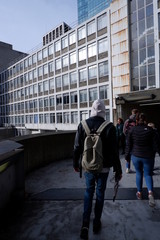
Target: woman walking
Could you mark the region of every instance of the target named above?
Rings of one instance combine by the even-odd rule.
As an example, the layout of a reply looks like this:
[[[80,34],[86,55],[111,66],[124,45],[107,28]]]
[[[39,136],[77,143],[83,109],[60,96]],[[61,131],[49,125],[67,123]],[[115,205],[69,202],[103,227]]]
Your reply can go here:
[[[145,115],[142,113],[137,116],[136,120],[137,122],[136,126],[132,128],[130,132],[128,134],[128,140],[126,146],[125,157],[128,161],[131,153],[131,159],[135,168],[136,172],[136,178],[137,192],[136,194],[138,199],[142,199],[143,173],[144,175],[148,191],[149,206],[153,207],[155,206],[155,202],[153,192],[153,179],[152,175],[154,164],[154,157],[156,152],[160,153],[160,146],[159,141],[155,132],[152,128],[148,127],[146,123],[146,119]]]

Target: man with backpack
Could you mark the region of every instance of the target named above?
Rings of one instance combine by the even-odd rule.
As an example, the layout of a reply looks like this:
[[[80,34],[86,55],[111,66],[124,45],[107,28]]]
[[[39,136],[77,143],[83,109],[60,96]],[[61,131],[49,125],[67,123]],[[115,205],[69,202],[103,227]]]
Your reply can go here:
[[[77,130],[74,144],[73,159],[73,165],[75,172],[80,172],[81,163],[84,170],[84,174],[86,182],[86,189],[84,199],[84,204],[83,219],[81,231],[80,235],[81,239],[88,239],[88,235],[90,222],[90,217],[92,209],[92,203],[96,186],[96,199],[94,211],[93,227],[93,231],[96,235],[100,231],[101,227],[101,217],[104,203],[104,199],[107,180],[109,173],[110,168],[113,167],[113,171],[115,172],[115,179],[120,180],[122,176],[122,171],[116,141],[116,130],[114,125],[105,121],[105,106],[103,101],[98,99],[93,102],[91,112],[91,117],[86,120],[81,122],[78,126]]]
[[[127,120],[125,122],[123,128],[123,132],[125,136],[126,140],[126,145],[127,143],[128,133],[131,129],[133,127],[136,125],[136,117],[139,112],[137,109],[132,109],[131,114]],[[128,158],[128,160],[126,160],[126,173],[130,173],[131,171],[130,167],[131,163],[131,158]]]

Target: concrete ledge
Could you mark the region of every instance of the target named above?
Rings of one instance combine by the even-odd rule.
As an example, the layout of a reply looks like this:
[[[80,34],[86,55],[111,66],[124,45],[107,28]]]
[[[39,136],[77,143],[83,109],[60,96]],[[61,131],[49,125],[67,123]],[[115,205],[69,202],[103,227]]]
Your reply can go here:
[[[52,189],[49,189],[43,192],[33,195],[28,198],[31,200],[49,200],[56,201],[63,200],[61,201],[68,200],[82,200],[84,199],[84,195],[85,189],[83,188],[56,188]],[[137,200],[136,195],[137,188],[119,188],[117,195],[116,200]],[[105,195],[105,200],[112,200],[114,192],[113,193],[113,188],[107,188]],[[160,188],[154,188],[154,195],[155,199],[160,199]],[[143,191],[143,198],[144,200],[148,199],[147,192],[147,188],[144,188]],[[95,200],[95,195],[94,198]]]

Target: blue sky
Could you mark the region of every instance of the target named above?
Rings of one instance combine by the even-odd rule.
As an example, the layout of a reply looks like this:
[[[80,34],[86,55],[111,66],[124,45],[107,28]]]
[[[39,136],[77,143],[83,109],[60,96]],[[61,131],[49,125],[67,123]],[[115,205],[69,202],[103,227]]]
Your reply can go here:
[[[39,45],[42,41],[44,35],[64,21],[65,22],[72,27],[73,25],[77,24],[77,0],[0,0],[0,41],[8,43],[13,45],[13,49],[24,52],[28,52],[32,49]]]

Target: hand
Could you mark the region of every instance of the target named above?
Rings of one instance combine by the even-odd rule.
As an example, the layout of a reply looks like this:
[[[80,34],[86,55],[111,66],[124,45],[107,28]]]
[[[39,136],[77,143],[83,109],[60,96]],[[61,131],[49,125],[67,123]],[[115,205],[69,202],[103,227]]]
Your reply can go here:
[[[115,177],[115,181],[120,181],[122,177],[122,174],[117,174],[116,172]]]
[[[74,168],[75,172],[80,172],[80,169],[77,167]]]

